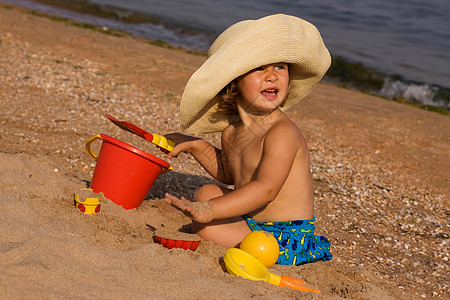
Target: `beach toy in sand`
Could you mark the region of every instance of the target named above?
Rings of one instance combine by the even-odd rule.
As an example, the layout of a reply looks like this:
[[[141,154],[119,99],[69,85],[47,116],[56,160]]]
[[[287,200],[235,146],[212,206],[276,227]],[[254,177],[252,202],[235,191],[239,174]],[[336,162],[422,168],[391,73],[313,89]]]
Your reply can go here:
[[[311,292],[319,294],[321,292],[306,285],[307,283],[301,279],[289,276],[280,276],[269,272],[267,268],[256,258],[242,249],[234,248],[230,248],[226,252],[223,258],[227,270],[232,276],[237,276],[256,281],[264,281],[282,287],[286,287],[304,292]]]
[[[74,204],[82,213],[87,214],[92,214],[96,215],[100,210],[100,205],[104,202],[105,198],[103,193],[96,193],[91,189],[83,188],[79,191],[74,193]]]
[[[163,246],[168,249],[177,248],[194,251],[200,243],[200,239],[198,235],[177,231],[171,231],[163,227],[156,230],[154,236],[155,241]]]
[[[163,136],[156,134],[152,134],[131,123],[127,121],[121,121],[112,116],[108,114],[105,114],[106,119],[107,118],[116,125],[122,129],[137,135],[146,140],[151,142],[159,147],[164,149],[170,152],[174,147],[176,143],[172,140],[168,139]]]
[[[95,192],[102,192],[105,197],[126,209],[131,209],[139,207],[160,173],[170,170],[170,164],[161,159],[118,140],[104,134],[100,134],[93,137],[87,141],[85,147],[87,152],[92,158],[96,160],[96,164],[90,187]],[[90,145],[97,140],[103,141],[98,156],[93,152]]]
[[[279,246],[277,241],[273,234],[265,231],[260,230],[258,231],[253,231],[246,235],[240,244],[240,248],[255,257],[264,264],[265,267],[269,268],[275,264],[279,256]]]
[[[156,242],[162,245],[167,249],[178,248],[186,250],[190,250],[195,251],[199,244],[200,244],[200,240],[194,241],[183,240],[167,238],[158,236],[154,236]]]

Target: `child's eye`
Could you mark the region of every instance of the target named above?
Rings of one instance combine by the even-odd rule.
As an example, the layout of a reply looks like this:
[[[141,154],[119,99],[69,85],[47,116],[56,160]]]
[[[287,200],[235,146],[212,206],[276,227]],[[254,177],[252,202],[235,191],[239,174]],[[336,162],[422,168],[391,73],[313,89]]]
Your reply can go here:
[[[280,65],[276,66],[276,69],[281,70],[287,69],[287,65],[283,64],[284,65]]]

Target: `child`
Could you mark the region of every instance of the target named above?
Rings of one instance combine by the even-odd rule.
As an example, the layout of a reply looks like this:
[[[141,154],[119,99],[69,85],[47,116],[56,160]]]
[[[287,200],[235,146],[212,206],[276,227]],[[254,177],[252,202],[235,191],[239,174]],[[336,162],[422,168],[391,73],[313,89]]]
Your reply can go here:
[[[280,254],[277,263],[296,265],[321,259],[328,260],[332,258],[329,239],[314,235],[314,215],[313,188],[307,144],[300,130],[283,112],[303,99],[329,68],[331,59],[319,33],[313,25],[296,17],[284,15],[274,15],[255,20],[249,20],[236,23],[221,34],[211,46],[208,59],[191,77],[182,96],[179,113],[181,130],[193,133],[207,133],[221,131],[221,150],[201,139],[176,133],[165,136],[176,141],[176,146],[168,155],[170,159],[182,152],[191,154],[211,176],[223,183],[234,186],[234,190],[216,185],[205,185],[197,191],[194,202],[167,194],[165,201],[181,210],[193,220],[192,229],[202,238],[228,248],[238,246],[244,237],[253,230],[264,230],[273,233],[279,242]]]

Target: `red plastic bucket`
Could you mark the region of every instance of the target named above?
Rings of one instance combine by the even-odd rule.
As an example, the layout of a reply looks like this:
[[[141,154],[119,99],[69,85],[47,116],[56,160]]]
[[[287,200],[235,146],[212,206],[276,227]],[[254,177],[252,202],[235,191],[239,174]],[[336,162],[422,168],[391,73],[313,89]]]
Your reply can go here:
[[[126,209],[131,209],[139,207],[154,183],[161,171],[169,169],[170,164],[163,160],[118,140],[104,134],[100,134],[93,137],[87,141],[85,146],[87,153],[97,161],[90,187],[96,193],[101,192],[109,199]],[[97,140],[102,140],[102,144],[98,156],[94,154],[91,148],[91,144]]]

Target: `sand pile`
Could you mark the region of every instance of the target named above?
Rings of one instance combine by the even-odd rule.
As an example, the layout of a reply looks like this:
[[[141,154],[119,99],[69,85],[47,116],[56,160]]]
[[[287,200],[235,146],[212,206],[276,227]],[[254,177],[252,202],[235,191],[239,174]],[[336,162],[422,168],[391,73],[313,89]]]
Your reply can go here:
[[[10,154],[0,153],[0,210],[2,215],[1,230],[1,291],[8,299],[20,296],[35,298],[60,298],[75,297],[119,299],[124,298],[142,298],[163,299],[171,298],[200,299],[248,298],[259,296],[275,299],[304,297],[302,293],[233,277],[224,272],[222,259],[225,249],[203,241],[196,251],[176,249],[169,250],[153,242],[154,230],[177,236],[176,232],[190,222],[187,218],[158,200],[146,200],[139,209],[126,210],[110,201],[104,202],[98,215],[84,215],[74,207],[73,192],[85,186],[84,182],[66,175],[60,167],[45,157],[22,154]],[[274,267],[272,271],[301,277],[318,286],[326,292],[330,289],[338,294],[355,297],[359,294],[388,295],[364,279],[364,272],[353,270],[334,270],[333,263],[318,263],[307,267]]]

